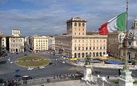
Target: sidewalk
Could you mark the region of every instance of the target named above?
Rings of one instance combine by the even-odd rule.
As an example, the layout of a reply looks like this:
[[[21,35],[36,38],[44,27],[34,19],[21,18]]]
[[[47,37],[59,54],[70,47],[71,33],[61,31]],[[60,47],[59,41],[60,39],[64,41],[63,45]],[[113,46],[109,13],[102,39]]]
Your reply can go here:
[[[109,64],[97,63],[91,63],[92,66],[98,68],[111,68],[118,69],[122,69],[124,65],[113,64]],[[67,61],[67,63],[78,66],[84,66],[84,63],[80,63],[82,62],[78,63],[75,63],[71,61]],[[129,65],[129,69],[136,70],[137,70],[137,65]]]

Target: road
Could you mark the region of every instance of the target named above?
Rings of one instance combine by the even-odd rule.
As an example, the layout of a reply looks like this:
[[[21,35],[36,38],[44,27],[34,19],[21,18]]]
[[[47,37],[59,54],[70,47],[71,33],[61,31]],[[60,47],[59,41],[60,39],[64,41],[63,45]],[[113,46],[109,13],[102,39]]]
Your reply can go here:
[[[42,69],[36,68],[35,68],[32,70],[28,70],[28,68],[22,67],[19,66],[14,63],[15,59],[20,58],[18,57],[24,56],[24,53],[15,54],[11,54],[6,57],[6,59],[9,59],[10,57],[10,61],[6,61],[8,62],[5,64],[1,64],[0,67],[0,78],[11,80],[12,79],[17,79],[14,76],[17,74],[20,74],[22,76],[28,75],[29,76],[33,76],[31,77],[36,78],[53,77],[54,75],[63,74],[75,74],[77,70],[78,71],[84,72],[84,68],[79,66],[72,65],[67,63],[63,63],[61,62],[66,61],[60,56],[55,56],[45,52],[40,52],[42,53],[37,53],[37,55],[40,55],[50,59],[51,63],[52,62],[54,63],[51,65],[44,66],[46,67]],[[119,76],[118,71],[118,69],[110,68],[93,68],[93,71],[98,71],[100,72],[96,72],[98,73],[93,72],[93,75],[98,76],[96,75],[105,76]],[[133,76],[136,77],[137,77],[136,70],[133,71]],[[21,70],[17,73],[14,71],[16,70],[18,70],[16,69]],[[27,53],[28,55],[31,54],[35,54],[33,53]],[[14,62],[12,63],[9,62]]]
[[[77,72],[75,71],[77,71],[75,67],[77,66],[75,66],[67,63],[63,63],[61,62],[65,60],[61,59],[62,58],[56,58],[58,57],[45,53],[47,52],[41,52],[43,53],[38,53],[38,55],[41,55],[47,58],[47,57],[52,61],[50,62],[55,62],[51,65],[44,66],[46,67],[42,69],[36,68],[35,68],[32,70],[28,70],[28,68],[23,67],[19,66],[14,62],[15,60],[16,59],[22,56],[24,56],[24,53],[16,54],[11,54],[6,57],[8,59],[10,58],[10,61],[7,60],[7,63],[5,64],[1,64],[0,67],[0,78],[7,79],[12,79],[16,78],[14,76],[17,74],[24,76],[26,75],[31,76],[34,78],[39,78],[53,76],[59,74],[73,74]],[[18,73],[14,71],[16,70],[18,70],[16,69],[21,70]],[[69,69],[73,68],[75,69],[71,70]],[[32,54],[30,53],[29,53],[27,54]],[[12,62],[14,63],[11,63]]]

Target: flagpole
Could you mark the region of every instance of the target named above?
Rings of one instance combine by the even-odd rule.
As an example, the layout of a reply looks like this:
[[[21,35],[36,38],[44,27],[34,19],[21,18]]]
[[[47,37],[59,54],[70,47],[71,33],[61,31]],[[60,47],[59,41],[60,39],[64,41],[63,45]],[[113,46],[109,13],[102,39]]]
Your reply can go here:
[[[129,70],[128,61],[128,57],[127,59],[128,55],[127,56],[128,52],[128,0],[126,0],[126,32],[125,45],[125,65],[124,69],[127,70]]]

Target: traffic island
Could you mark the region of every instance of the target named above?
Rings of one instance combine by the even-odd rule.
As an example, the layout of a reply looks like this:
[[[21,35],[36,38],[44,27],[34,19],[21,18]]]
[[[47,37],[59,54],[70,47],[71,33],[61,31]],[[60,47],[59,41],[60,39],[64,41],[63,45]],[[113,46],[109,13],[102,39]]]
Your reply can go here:
[[[17,59],[16,58],[16,62],[15,60],[16,64],[18,64],[19,66],[28,67],[37,67],[49,64],[50,61],[44,57],[40,56],[23,56],[25,57],[21,57]]]

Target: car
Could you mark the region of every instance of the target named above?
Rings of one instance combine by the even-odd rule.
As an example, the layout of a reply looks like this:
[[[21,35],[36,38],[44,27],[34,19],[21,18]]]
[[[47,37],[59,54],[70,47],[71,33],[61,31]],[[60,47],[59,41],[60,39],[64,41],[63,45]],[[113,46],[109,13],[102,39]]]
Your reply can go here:
[[[26,75],[22,77],[22,80],[27,80],[34,79],[30,76]]]
[[[8,61],[0,61],[0,64],[4,64]]]
[[[45,68],[45,66],[40,66],[39,69],[41,69]]]
[[[24,54],[24,56],[27,56],[27,54]]]
[[[11,61],[10,63],[12,64],[14,62]]]
[[[35,68],[29,67],[28,70],[33,70]]]
[[[65,61],[61,62],[64,63],[65,63]]]
[[[50,62],[49,65],[52,65],[54,63]]]
[[[17,69],[15,71],[16,73],[20,71],[21,70]]]
[[[21,77],[21,75],[17,74],[13,77]]]

